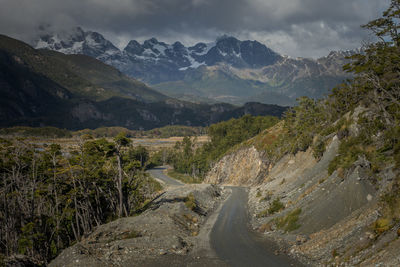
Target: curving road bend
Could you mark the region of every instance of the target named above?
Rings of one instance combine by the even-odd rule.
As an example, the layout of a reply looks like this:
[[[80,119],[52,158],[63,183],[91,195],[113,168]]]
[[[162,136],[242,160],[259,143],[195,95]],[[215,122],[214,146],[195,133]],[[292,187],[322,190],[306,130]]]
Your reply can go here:
[[[226,262],[231,266],[253,266],[251,267],[262,266],[280,267],[287,266],[302,266],[298,263],[285,255],[276,255],[273,253],[272,244],[263,240],[254,233],[250,231],[248,227],[247,194],[245,188],[236,187],[232,187],[232,194],[225,202],[215,223],[210,236],[211,241],[211,245],[220,259]]]
[[[184,184],[176,180],[169,177],[170,176],[165,175],[163,171],[167,169],[167,167],[165,166],[158,166],[160,167],[156,167],[149,170],[148,171],[153,178],[161,180],[161,181],[167,185],[174,186],[180,186],[184,185]]]

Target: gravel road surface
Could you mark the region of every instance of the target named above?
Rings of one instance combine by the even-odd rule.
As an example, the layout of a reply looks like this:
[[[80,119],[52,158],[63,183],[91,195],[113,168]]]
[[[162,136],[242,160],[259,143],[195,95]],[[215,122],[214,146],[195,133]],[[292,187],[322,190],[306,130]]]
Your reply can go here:
[[[280,267],[289,266],[301,266],[301,265],[285,255],[275,255],[274,250],[276,249],[272,243],[261,239],[257,234],[250,231],[248,225],[249,220],[248,216],[247,201],[248,194],[244,188],[236,187],[232,187],[232,194],[225,202],[215,223],[211,233],[211,245],[220,259],[226,262],[231,266],[253,266],[251,267],[262,266]]]
[[[168,168],[164,166],[159,166],[161,167],[156,167],[152,169],[148,170],[148,172],[152,177],[160,180],[167,185],[174,186],[181,186],[184,184],[182,183],[169,177],[162,172]]]

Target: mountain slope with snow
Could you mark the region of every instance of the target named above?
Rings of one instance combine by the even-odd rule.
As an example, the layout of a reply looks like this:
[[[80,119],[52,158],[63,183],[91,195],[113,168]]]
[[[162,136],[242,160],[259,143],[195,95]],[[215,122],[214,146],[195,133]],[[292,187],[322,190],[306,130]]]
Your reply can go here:
[[[68,54],[83,54],[93,57],[115,67],[124,73],[149,84],[161,92],[170,96],[186,99],[213,99],[238,104],[242,104],[249,100],[272,104],[291,105],[295,103],[295,99],[304,95],[311,97],[318,98],[327,93],[334,86],[350,76],[342,70],[343,64],[348,63],[346,57],[360,51],[346,51],[332,52],[327,56],[319,59],[293,58],[280,55],[258,41],[241,41],[231,36],[223,36],[211,43],[200,43],[187,47],[178,41],[172,44],[165,43],[152,38],[141,43],[135,40],[130,41],[124,49],[120,50],[100,34],[95,32],[85,31],[79,27],[69,32],[42,35],[35,43],[34,47],[54,50]]]
[[[157,128],[168,125],[208,126],[209,124],[248,114],[281,116],[287,108],[274,105],[267,105],[256,103],[249,103],[240,108],[229,104],[222,103],[210,105],[206,104],[195,104],[170,98],[123,74],[113,67],[86,55],[69,55],[49,50],[35,49],[25,43],[0,34],[0,127],[21,126],[53,126],[61,128],[77,129],[119,126],[131,129],[148,129]],[[72,46],[64,45],[64,50]]]

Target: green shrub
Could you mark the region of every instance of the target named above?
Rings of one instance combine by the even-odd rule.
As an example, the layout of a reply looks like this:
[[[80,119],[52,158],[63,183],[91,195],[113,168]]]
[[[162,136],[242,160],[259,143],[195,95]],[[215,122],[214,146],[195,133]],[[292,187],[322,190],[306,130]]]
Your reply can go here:
[[[267,209],[269,215],[273,214],[280,211],[284,209],[284,205],[280,200],[279,198],[278,198],[274,200],[271,205],[268,209],[268,211]]]
[[[365,141],[362,136],[357,137],[350,137],[344,140],[340,144],[338,154],[330,163],[328,167],[328,171],[329,175],[339,168],[347,169],[352,166],[353,163],[357,160],[359,155],[365,154],[363,150],[363,146]]]
[[[297,223],[300,215],[302,211],[300,208],[298,208],[289,213],[288,215],[282,218],[278,218],[276,221],[276,224],[279,229],[282,229],[286,231],[287,232],[293,231],[299,228],[301,225]]]
[[[316,142],[312,145],[313,153],[314,158],[318,160],[322,158],[324,151],[325,153],[326,147],[325,142],[322,141],[321,138],[318,138]]]
[[[267,191],[264,197],[259,200],[262,201],[267,201],[271,200],[271,198],[273,194],[269,191]]]
[[[194,193],[189,193],[191,194],[188,194],[185,200],[185,206],[193,211],[198,208],[195,198],[193,194]]]
[[[375,221],[374,226],[374,231],[379,234],[385,232],[390,229],[391,225],[391,220],[387,218],[379,218],[379,219]]]
[[[124,232],[121,236],[121,239],[131,239],[136,238],[141,236],[140,232],[133,230],[130,231],[125,233]]]
[[[269,209],[266,209],[262,211],[257,214],[257,217],[265,217],[269,215],[268,210]]]

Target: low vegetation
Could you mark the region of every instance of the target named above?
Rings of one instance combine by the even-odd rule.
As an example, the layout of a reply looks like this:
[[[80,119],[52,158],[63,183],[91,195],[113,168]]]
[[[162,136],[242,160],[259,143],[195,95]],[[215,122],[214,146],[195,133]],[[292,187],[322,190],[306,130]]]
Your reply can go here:
[[[400,222],[400,179],[399,176],[393,186],[393,190],[388,192],[381,197],[381,205],[382,207],[381,212],[381,216],[373,223],[372,228],[377,235],[381,234],[387,231]]]
[[[19,127],[1,128],[0,129],[0,136],[11,136],[28,137],[32,137],[55,138],[68,138],[72,137],[72,133],[68,130],[64,129],[60,129],[55,127],[36,127],[38,128],[33,127],[17,126]]]
[[[276,198],[270,205],[270,207],[262,211],[258,214],[258,217],[263,217],[274,214],[275,213],[282,211],[285,207],[283,203],[281,202],[279,198]]]
[[[284,209],[285,206],[284,205],[280,200],[281,199],[275,199],[272,203],[268,210],[268,214],[273,214],[280,211]]]
[[[172,125],[168,126],[165,126],[161,128],[157,128],[150,130],[144,132],[145,136],[152,137],[163,138],[167,138],[177,136],[194,136],[205,135],[206,133],[206,128],[204,127],[179,126],[177,126],[179,125]]]
[[[129,138],[136,137],[162,138],[166,138],[178,136],[197,136],[206,134],[206,127],[197,127],[173,125],[145,131],[136,130],[132,130],[122,127],[101,127],[94,129],[86,129],[75,131],[53,127],[36,127],[18,126],[6,128],[0,128],[0,136],[19,137],[57,138],[70,138],[76,136],[85,136],[89,135],[95,138],[115,138],[118,134],[123,133]]]
[[[289,232],[293,231],[297,229],[302,225],[298,224],[299,216],[300,215],[302,210],[300,209],[296,209],[292,211],[289,214],[282,218],[277,218],[275,221],[276,225],[278,229],[281,229],[287,232]]]
[[[185,200],[185,206],[191,210],[194,211],[198,208],[196,200],[193,194],[194,193],[189,193],[191,194],[188,194]]]
[[[189,175],[180,173],[175,171],[176,170],[168,170],[168,176],[169,176],[175,179],[184,182],[182,183],[191,184],[201,183],[201,180],[198,178],[193,177]]]
[[[374,223],[374,227],[373,225],[374,231],[378,234],[380,234],[390,229],[392,227],[390,227],[392,223],[390,219],[384,218],[378,218]]]

